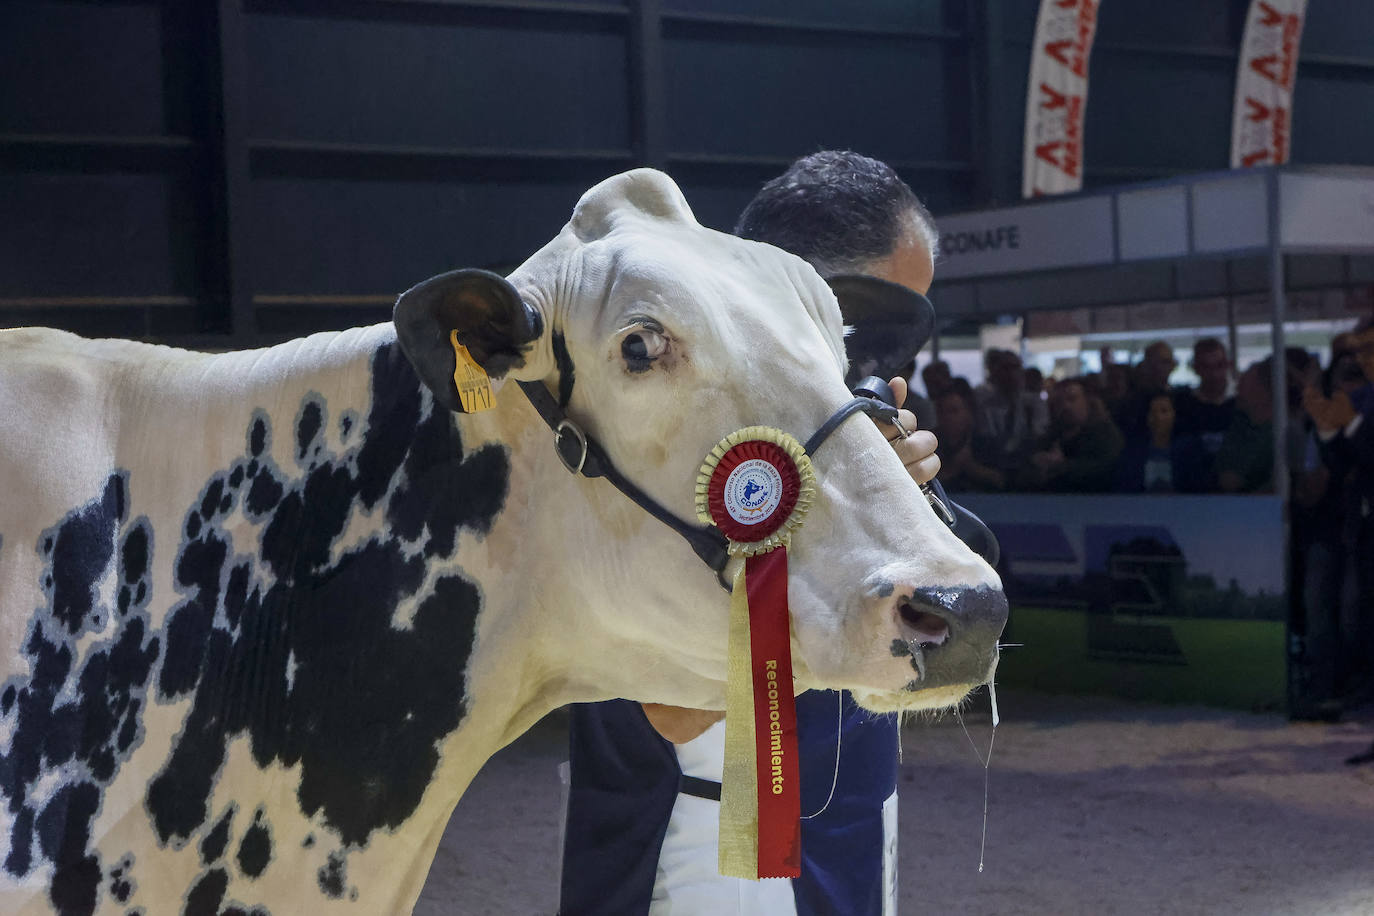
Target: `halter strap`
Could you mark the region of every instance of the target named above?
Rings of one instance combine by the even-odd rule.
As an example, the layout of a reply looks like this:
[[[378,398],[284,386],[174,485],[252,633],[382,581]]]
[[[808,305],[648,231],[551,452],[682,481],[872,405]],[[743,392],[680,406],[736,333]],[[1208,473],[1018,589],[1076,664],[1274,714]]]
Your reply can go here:
[[[729,591],[731,587],[724,577],[724,570],[729,559],[727,538],[715,527],[694,525],[684,521],[636,485],[617,470],[602,447],[571,419],[542,382],[517,381],[518,386],[555,435],[555,449],[561,461],[570,472],[589,478],[603,477],[637,505],[681,536],[715,574],[722,587]],[[897,408],[887,401],[893,400],[891,390],[880,380],[872,377],[854,389],[867,395],[854,398],[837,409],[803,445],[805,453],[810,457],[849,417],[861,412],[881,422],[897,423]],[[995,566],[1000,551],[997,540],[990,530],[976,515],[949,499],[936,480],[920,486],[938,515],[959,537],[972,545],[971,538],[981,541],[984,546],[973,548]]]
[[[728,586],[721,577],[728,561],[727,540],[718,530],[685,522],[619,472],[596,440],[588,436],[580,426],[570,419],[542,382],[516,381],[519,386],[541,417],[555,434],[555,447],[560,459],[568,470],[588,478],[603,477],[636,504],[684,538],[695,552],[717,576],[728,591]]]

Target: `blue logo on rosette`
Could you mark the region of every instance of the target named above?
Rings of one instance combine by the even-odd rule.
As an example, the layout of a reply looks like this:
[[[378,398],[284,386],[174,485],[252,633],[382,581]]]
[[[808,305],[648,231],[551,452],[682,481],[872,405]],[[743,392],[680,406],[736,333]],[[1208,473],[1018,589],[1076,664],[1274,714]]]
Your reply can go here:
[[[732,470],[725,484],[724,500],[726,509],[734,520],[743,524],[758,524],[770,518],[781,503],[782,480],[778,469],[770,462],[760,459],[749,459]]]

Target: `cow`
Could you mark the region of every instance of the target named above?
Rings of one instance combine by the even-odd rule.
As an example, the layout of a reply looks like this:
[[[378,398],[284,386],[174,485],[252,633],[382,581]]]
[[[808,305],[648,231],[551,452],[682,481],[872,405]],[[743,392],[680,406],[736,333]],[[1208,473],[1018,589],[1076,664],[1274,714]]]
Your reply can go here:
[[[307,337],[265,349],[214,355],[42,329],[0,330],[0,911],[7,913],[274,914],[409,913],[420,891],[449,814],[483,761],[561,704],[619,697],[707,709],[723,709],[729,596],[680,535],[604,480],[568,473],[547,425],[515,383],[534,384],[581,425],[623,476],[676,517],[693,519],[694,483],[703,458],[725,434],[761,422],[806,438],[848,399],[841,315],[828,286],[798,257],[701,227],[667,175],[636,169],[588,190],[561,232],[507,278],[471,269],[433,277],[399,297],[393,323]],[[875,425],[861,418],[842,423],[815,456],[819,496],[791,545],[789,586],[796,688],[846,688],[873,710],[948,707],[991,676],[1007,605],[995,573],[942,525]],[[457,340],[494,382],[493,408],[466,413],[455,380]],[[919,670],[912,655],[919,636],[927,651]]]

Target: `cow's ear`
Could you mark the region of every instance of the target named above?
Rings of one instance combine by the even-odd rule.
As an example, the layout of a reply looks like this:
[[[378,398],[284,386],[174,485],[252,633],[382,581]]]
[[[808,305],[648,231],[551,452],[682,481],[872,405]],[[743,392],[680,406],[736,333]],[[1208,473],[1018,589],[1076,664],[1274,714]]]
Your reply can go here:
[[[473,268],[448,272],[423,281],[400,296],[393,313],[399,344],[438,403],[453,411],[464,411],[454,379],[457,359],[452,333],[491,380],[500,380],[513,371],[524,367],[534,341],[543,333],[543,322],[539,312],[524,302],[514,287],[501,275]]]
[[[903,371],[929,339],[934,330],[935,316],[931,303],[925,296],[903,285],[866,275],[839,275],[825,278],[836,297],[844,323],[854,329],[846,339],[846,351],[851,363],[851,373],[859,376],[876,375],[886,379]]]

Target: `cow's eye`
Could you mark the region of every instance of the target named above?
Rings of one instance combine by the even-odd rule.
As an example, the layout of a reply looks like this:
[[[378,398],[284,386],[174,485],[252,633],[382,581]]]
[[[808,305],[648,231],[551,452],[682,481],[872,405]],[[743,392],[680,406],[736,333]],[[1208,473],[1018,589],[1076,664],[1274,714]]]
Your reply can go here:
[[[654,361],[666,353],[669,343],[663,334],[655,330],[641,327],[631,332],[622,340],[621,351],[629,369],[633,372],[647,371]]]

